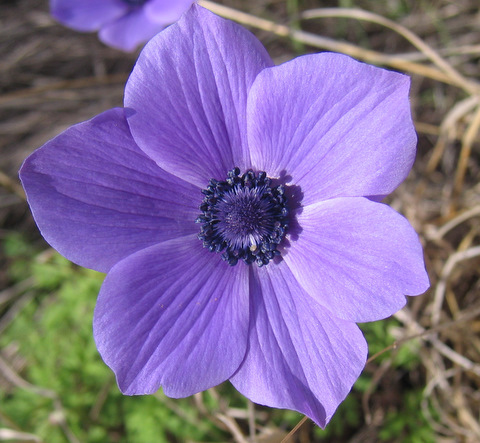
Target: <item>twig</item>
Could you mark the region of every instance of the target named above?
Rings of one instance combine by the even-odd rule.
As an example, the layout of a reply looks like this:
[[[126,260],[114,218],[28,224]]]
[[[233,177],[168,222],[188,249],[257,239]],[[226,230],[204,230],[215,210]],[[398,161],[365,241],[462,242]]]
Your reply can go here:
[[[480,365],[475,363],[474,363],[462,355],[453,350],[438,339],[435,335],[431,337],[433,331],[426,330],[413,320],[407,311],[404,309],[394,314],[394,317],[403,323],[411,327],[418,332],[418,336],[425,339],[428,339],[437,350],[441,354],[464,369],[470,371],[479,376],[480,376]],[[477,316],[480,312],[476,312]]]
[[[257,443],[256,436],[255,413],[255,405],[252,401],[248,400],[247,401],[248,415],[248,419],[250,438],[251,443]]]
[[[438,136],[440,132],[439,126],[427,123],[416,121],[414,123],[416,131],[419,133]]]
[[[95,402],[89,412],[89,417],[92,421],[97,422],[101,411],[108,397],[110,389],[114,383],[114,378],[110,377],[103,385],[97,397]]]
[[[438,241],[442,239],[446,234],[459,225],[467,220],[476,216],[480,216],[480,205],[478,205],[464,212],[463,212],[442,226],[440,228],[429,233],[429,237],[431,240]]]
[[[466,78],[454,68],[433,49],[415,34],[408,29],[401,25],[377,14],[359,9],[345,8],[320,8],[306,11],[302,14],[302,18],[312,19],[313,18],[340,17],[366,21],[381,25],[390,29],[402,36],[423,53],[457,85],[470,94],[478,94],[480,91],[480,86],[472,81]]]
[[[390,359],[383,362],[375,373],[368,387],[362,397],[362,406],[364,411],[365,421],[368,425],[372,424],[372,416],[369,405],[369,400],[373,391],[374,391],[377,386],[379,382],[385,374],[391,367],[392,362]]]
[[[55,422],[64,432],[69,442],[74,443],[80,443],[80,442],[69,428],[65,418],[65,415],[63,411],[63,407],[56,393],[52,390],[35,386],[22,378],[0,357],[0,373],[13,384],[18,387],[27,390],[43,397],[51,399],[54,405],[54,410],[50,417],[55,417]]]
[[[41,388],[31,384],[18,375],[3,359],[4,358],[0,357],[0,373],[14,385],[20,388],[25,389],[36,394],[53,400],[57,398],[57,396],[55,392],[49,389]]]
[[[478,56],[480,53],[480,45],[462,45],[453,47],[439,48],[436,52],[441,55],[447,57],[451,56],[466,55]],[[396,55],[403,59],[417,62],[427,60],[429,58],[425,53],[421,52],[410,52],[406,53],[400,53]]]
[[[433,325],[438,325],[440,318],[440,314],[445,294],[448,279],[451,273],[457,264],[463,261],[471,259],[480,256],[480,245],[466,250],[457,252],[451,255],[446,262],[443,268],[440,279],[437,284],[433,301],[431,319]]]
[[[0,305],[8,302],[12,299],[20,295],[30,289],[35,280],[33,277],[29,277],[24,280],[20,281],[20,282],[1,291],[0,292]]]
[[[454,181],[454,197],[459,195],[463,186],[464,179],[471,153],[473,144],[480,129],[480,105],[474,114],[473,118],[467,129],[463,138],[462,139],[462,147]]]
[[[197,415],[193,416],[187,411],[176,401],[171,399],[160,392],[153,395],[160,401],[164,404],[170,409],[184,421],[190,423],[198,429],[206,432],[208,431],[208,427]]]
[[[205,416],[209,420],[221,429],[228,432],[230,431],[229,427],[215,415],[210,412],[206,406],[203,397],[205,393],[201,392],[194,395],[194,401],[197,408],[199,412]],[[215,388],[209,388],[208,393],[214,397],[216,402],[220,402],[221,400],[216,391]],[[225,408],[221,408],[222,412],[224,412],[223,409]]]
[[[88,77],[68,80],[60,81],[46,85],[19,90],[14,91],[3,95],[0,99],[0,105],[22,98],[30,97],[42,94],[46,92],[55,90],[74,89],[86,88],[94,86],[99,86],[107,84],[125,83],[129,74],[121,73],[120,73],[96,77]]]
[[[408,61],[396,56],[387,56],[376,51],[365,49],[350,43],[336,41],[336,40],[307,32],[293,29],[285,25],[281,25],[269,20],[264,19],[206,0],[200,0],[199,4],[217,14],[242,24],[273,33],[281,37],[290,38],[304,44],[323,49],[343,53],[370,63],[387,66],[403,71],[424,76],[448,84],[454,85],[463,89],[470,88],[470,81],[469,85],[459,84],[457,78],[446,74],[439,69]]]
[[[442,330],[447,329],[459,324],[468,322],[473,320],[480,315],[480,306],[454,320],[442,323],[434,327],[427,329],[425,329],[416,323],[412,324],[417,325],[415,328],[418,332],[403,338],[396,340],[391,344],[369,358],[366,362],[367,365],[386,352],[390,350],[394,350],[403,344],[409,341],[420,338],[428,339],[428,336],[435,334]],[[400,311],[394,315],[398,320],[405,324],[410,324],[413,322],[407,314],[401,313],[405,310]]]
[[[480,98],[477,96],[470,96],[455,104],[449,112],[445,116],[440,127],[440,136],[433,150],[432,156],[430,158],[426,167],[427,175],[435,170],[443,155],[448,140],[454,138],[452,135],[456,133],[456,127],[458,123],[463,117],[474,109],[480,102]]]
[[[281,442],[282,443],[286,443],[290,441],[293,436],[303,425],[308,419],[307,415],[306,417],[305,415],[300,421],[289,433]]]
[[[30,442],[41,443],[42,441],[39,437],[33,434],[22,432],[17,431],[6,428],[0,428],[0,441],[7,441],[5,440],[11,441],[13,440],[25,442]]]
[[[225,424],[231,433],[237,443],[248,443],[248,441],[244,436],[241,430],[235,420],[232,418],[220,413],[217,413],[216,416],[219,420]]]
[[[18,313],[34,298],[35,292],[26,292],[17,300],[9,308],[0,318],[0,335],[5,331],[12,321],[16,318]]]

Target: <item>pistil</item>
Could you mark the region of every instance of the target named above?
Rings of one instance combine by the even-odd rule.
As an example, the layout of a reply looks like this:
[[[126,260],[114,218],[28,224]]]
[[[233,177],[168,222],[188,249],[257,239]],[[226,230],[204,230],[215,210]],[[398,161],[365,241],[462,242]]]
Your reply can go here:
[[[227,177],[224,181],[211,179],[207,188],[201,191],[205,196],[200,206],[202,213],[195,222],[202,224],[198,237],[203,243],[204,247],[213,252],[223,252],[221,257],[233,266],[240,260],[247,264],[256,263],[259,267],[267,264],[276,256],[281,255],[277,248],[284,237],[288,227],[288,211],[286,198],[283,185],[272,186],[272,181],[264,171],[256,173],[250,170],[241,175],[237,167],[228,172]]]

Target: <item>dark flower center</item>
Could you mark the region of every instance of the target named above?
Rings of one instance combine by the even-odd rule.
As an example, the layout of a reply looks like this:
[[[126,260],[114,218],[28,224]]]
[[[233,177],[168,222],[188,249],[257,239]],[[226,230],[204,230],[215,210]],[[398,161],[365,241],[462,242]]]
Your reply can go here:
[[[198,237],[211,252],[219,252],[224,251],[221,257],[233,266],[241,259],[247,264],[257,263],[258,267],[268,264],[275,256],[281,254],[276,248],[283,238],[288,226],[288,215],[287,202],[283,185],[272,186],[271,180],[263,171],[256,174],[250,169],[241,176],[239,168],[235,168],[228,172],[225,182],[211,179],[207,188],[201,191],[205,196],[200,207],[202,213],[195,222],[202,224]]]
[[[147,2],[149,0],[123,0],[123,2],[130,6],[141,6]]]

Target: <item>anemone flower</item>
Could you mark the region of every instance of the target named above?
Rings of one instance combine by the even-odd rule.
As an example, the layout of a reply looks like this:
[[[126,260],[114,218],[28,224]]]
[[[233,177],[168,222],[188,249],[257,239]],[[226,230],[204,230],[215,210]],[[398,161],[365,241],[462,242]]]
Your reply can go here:
[[[243,394],[258,404],[300,411],[324,427],[365,366],[367,344],[356,323],[386,318],[404,306],[407,296],[424,292],[429,285],[419,238],[406,219],[379,200],[394,190],[407,175],[414,161],[416,141],[408,100],[409,77],[364,64],[340,54],[326,53],[305,55],[276,67],[258,40],[246,30],[195,5],[177,23],[155,37],[144,48],[126,86],[124,108],[109,110],[86,122],[71,127],[32,154],[21,168],[21,178],[35,219],[43,236],[55,249],[75,263],[107,273],[94,313],[94,335],[100,355],[115,373],[120,390],[126,394],[150,394],[162,387],[168,397],[186,397],[228,380]]]
[[[78,31],[88,32],[99,31],[99,37],[102,42],[112,47],[126,51],[132,51],[142,43],[147,41],[164,28],[177,20],[195,0],[50,0],[51,13],[55,19],[66,26]]]

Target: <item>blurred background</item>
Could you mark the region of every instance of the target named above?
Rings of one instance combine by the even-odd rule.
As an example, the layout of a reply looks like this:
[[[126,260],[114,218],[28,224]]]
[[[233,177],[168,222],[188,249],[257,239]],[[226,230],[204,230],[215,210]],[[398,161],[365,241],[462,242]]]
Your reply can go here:
[[[411,103],[419,139],[417,160],[409,177],[386,201],[410,220],[422,239],[432,287],[425,295],[410,299],[406,308],[390,319],[361,325],[369,343],[371,357],[362,375],[325,431],[307,421],[289,437],[289,433],[302,418],[301,414],[252,405],[227,383],[188,399],[174,400],[162,396],[127,397],[120,395],[112,372],[104,365],[95,348],[91,328],[93,309],[103,275],[77,267],[58,255],[42,240],[34,224],[16,174],[26,155],[66,128],[114,106],[122,106],[124,85],[139,52],[126,54],[102,45],[95,34],[81,34],[60,25],[50,17],[47,0],[0,0],[0,441],[59,443],[100,442],[318,442],[480,442],[480,163],[480,16],[478,0],[387,0],[341,1],[291,0],[233,0],[202,4],[247,26],[265,45],[277,64],[301,54],[327,50],[342,52],[371,63],[412,75]]]

